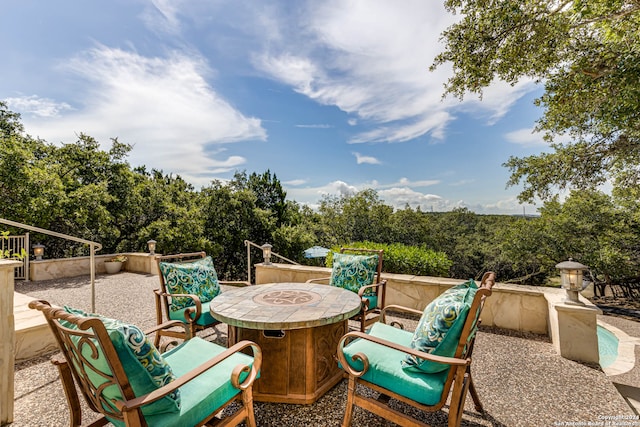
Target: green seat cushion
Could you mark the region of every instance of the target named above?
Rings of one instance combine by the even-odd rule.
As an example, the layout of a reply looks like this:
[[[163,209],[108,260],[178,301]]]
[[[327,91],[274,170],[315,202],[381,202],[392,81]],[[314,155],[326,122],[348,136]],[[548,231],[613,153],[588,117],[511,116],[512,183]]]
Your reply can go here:
[[[366,294],[362,296],[369,301],[369,305],[368,306],[370,310],[377,307],[378,301],[377,295],[366,295]]]
[[[196,261],[183,263],[177,263],[159,262],[159,268],[164,279],[167,292],[171,294],[192,294],[198,296],[201,302],[209,302],[220,293],[220,287],[212,258],[209,256]],[[185,297],[172,297],[170,304],[170,311],[179,310],[193,305],[192,299]]]
[[[171,382],[176,378],[171,367],[144,333],[137,327],[118,320],[105,317],[65,306],[64,310],[69,313],[81,317],[94,317],[100,319],[104,325],[112,342],[135,395],[140,396],[151,392]],[[81,351],[85,359],[87,376],[94,386],[98,387],[105,382],[105,378],[98,372],[113,375],[100,346],[98,346],[98,358],[91,357],[92,350],[88,345],[83,345]],[[181,396],[179,390],[149,405],[142,410],[145,415],[160,413],[177,412],[180,406]],[[106,408],[111,400],[123,400],[119,389],[115,384],[103,388],[104,404]],[[66,321],[61,321],[62,325],[68,328],[77,329],[76,325]],[[98,340],[92,340],[96,345]]]
[[[160,427],[177,426],[191,426],[197,424],[240,392],[240,390],[233,387],[230,379],[233,369],[240,364],[251,366],[253,362],[253,357],[241,353],[236,353],[180,388],[182,398],[180,412],[150,416],[145,418],[148,425]],[[177,376],[181,376],[205,362],[226,350],[226,348],[204,340],[199,337],[195,337],[164,353],[163,356]],[[113,423],[119,426],[125,425],[117,421]]]
[[[330,281],[330,285],[349,290],[356,293],[364,286],[374,284],[376,280],[378,261],[378,255],[357,255],[333,252],[332,257],[332,271]],[[364,295],[371,295],[375,292],[369,288]]]
[[[452,287],[439,296],[426,307],[413,335],[410,347],[425,352],[442,356],[453,357],[470,307],[478,287],[472,279],[462,284]],[[419,358],[412,355],[408,355],[402,362],[403,369],[412,370],[417,370],[430,373],[446,370],[448,365]]]
[[[434,374],[429,374],[419,371],[410,371],[402,368],[401,363],[407,353],[385,347],[363,339],[357,339],[347,345],[344,349],[344,353],[350,365],[361,371],[363,364],[358,360],[352,362],[351,357],[358,352],[364,353],[369,359],[369,368],[362,378],[367,381],[376,384],[401,395],[426,405],[434,405],[440,401],[444,388],[444,384],[448,374],[448,369]],[[378,322],[372,326],[369,332],[370,335],[393,342],[406,347],[410,345],[413,333]]]
[[[208,326],[218,322],[211,314],[209,308],[209,302],[205,302],[207,303],[202,303],[202,312],[200,316],[195,323],[202,326]],[[169,310],[169,318],[172,320],[176,320],[185,321],[184,312],[189,307],[173,311]]]

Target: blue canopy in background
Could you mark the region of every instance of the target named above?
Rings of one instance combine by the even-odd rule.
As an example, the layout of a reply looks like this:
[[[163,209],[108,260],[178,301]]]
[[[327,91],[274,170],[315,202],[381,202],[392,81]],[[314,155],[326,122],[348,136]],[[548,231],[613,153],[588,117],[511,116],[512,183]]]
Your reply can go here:
[[[320,246],[314,246],[310,248],[309,248],[304,251],[304,254],[305,258],[319,258],[326,257],[330,250],[330,249],[325,248]]]

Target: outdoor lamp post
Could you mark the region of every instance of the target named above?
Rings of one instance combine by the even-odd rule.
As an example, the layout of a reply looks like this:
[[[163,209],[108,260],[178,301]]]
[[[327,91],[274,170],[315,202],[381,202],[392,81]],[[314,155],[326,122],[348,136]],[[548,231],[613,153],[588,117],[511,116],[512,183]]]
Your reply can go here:
[[[263,250],[264,264],[267,265],[271,265],[271,260],[270,262],[272,245],[268,243],[266,243],[261,246],[262,252]]]
[[[157,243],[156,241],[152,239],[147,242],[148,248],[150,255],[154,255],[155,254],[156,244]]]
[[[33,245],[32,244],[33,251],[36,258],[36,260],[42,260],[42,259],[44,252],[44,245],[38,243]]]
[[[579,292],[583,290],[583,270],[589,269],[588,267],[569,258],[569,260],[557,264],[556,267],[560,270],[561,280],[561,286],[566,290],[567,296],[564,302],[571,305],[584,305],[584,303],[579,300]]]

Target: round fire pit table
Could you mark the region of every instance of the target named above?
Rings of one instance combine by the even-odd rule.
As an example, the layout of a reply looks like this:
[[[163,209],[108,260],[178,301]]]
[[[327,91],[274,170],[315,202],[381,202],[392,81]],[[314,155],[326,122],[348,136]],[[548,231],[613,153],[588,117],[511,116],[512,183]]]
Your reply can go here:
[[[340,337],[348,331],[348,319],[360,311],[361,301],[356,293],[336,287],[319,284],[297,283],[275,283],[243,287],[224,292],[210,301],[210,310],[213,317],[229,325],[228,340],[229,346],[247,338],[259,344],[263,352],[263,362],[261,376],[253,387],[255,401],[307,404],[312,403],[341,380],[342,372],[334,358]]]

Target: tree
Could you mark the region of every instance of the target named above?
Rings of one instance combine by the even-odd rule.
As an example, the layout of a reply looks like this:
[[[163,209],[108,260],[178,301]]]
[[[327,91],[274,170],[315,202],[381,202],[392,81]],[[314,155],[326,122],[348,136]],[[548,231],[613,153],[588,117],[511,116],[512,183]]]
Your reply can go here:
[[[552,238],[555,245],[549,252],[549,256],[557,262],[571,257],[588,266],[593,274],[600,280],[608,284],[619,282],[631,277],[636,277],[640,272],[640,259],[638,252],[640,245],[640,234],[631,212],[622,207],[616,205],[611,197],[601,192],[593,191],[573,191],[562,205],[556,200],[545,203],[541,212],[546,234]]]
[[[365,189],[353,195],[332,196],[326,195],[321,199],[319,209],[321,225],[318,230],[321,244],[329,246],[341,245],[356,241],[373,241],[381,243],[390,243],[391,233],[390,219],[393,212],[393,207],[384,204],[374,189]]]
[[[275,173],[272,176],[270,170],[268,170],[260,175],[255,172],[249,175],[247,182],[247,188],[255,193],[257,207],[265,210],[269,210],[276,216],[276,226],[282,226],[286,221],[287,206],[286,201],[286,192],[283,188]]]
[[[275,220],[270,211],[257,207],[257,198],[253,191],[245,188],[241,189],[232,184],[226,185],[219,181],[215,181],[209,186],[202,189],[203,204],[204,234],[211,244],[206,250],[214,257],[218,274],[225,279],[234,280],[246,277],[247,263],[246,248],[244,244],[244,239],[260,244],[270,241],[272,232],[275,228]]]
[[[521,201],[531,201],[536,197],[548,201],[557,189],[573,188],[580,189],[594,188],[611,178],[616,187],[640,187],[640,45],[640,3],[636,0],[573,0],[559,1],[537,0],[445,0],[445,6],[450,12],[462,14],[462,19],[448,28],[442,35],[446,46],[432,64],[432,69],[446,63],[452,63],[454,74],[446,84],[445,93],[461,98],[467,93],[482,94],[483,90],[497,78],[513,84],[526,77],[544,83],[544,94],[534,102],[545,109],[535,129],[543,133],[554,152],[520,158],[512,157],[504,164],[512,171],[508,186],[523,182],[523,190],[519,196]],[[572,142],[560,142],[558,136],[568,135]]]

